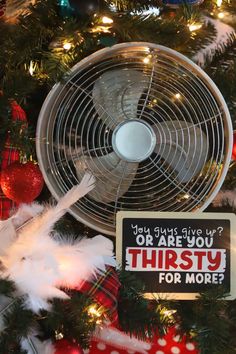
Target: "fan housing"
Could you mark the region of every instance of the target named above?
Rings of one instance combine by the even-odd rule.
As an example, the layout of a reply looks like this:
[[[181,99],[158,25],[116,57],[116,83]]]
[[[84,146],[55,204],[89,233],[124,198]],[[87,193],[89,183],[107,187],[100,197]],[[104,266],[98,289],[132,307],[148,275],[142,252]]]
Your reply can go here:
[[[37,130],[37,155],[44,178],[51,192],[56,199],[60,198],[74,185],[80,182],[85,172],[89,170],[96,178],[96,188],[71,208],[70,212],[79,220],[90,227],[106,234],[115,235],[116,212],[122,210],[163,211],[202,211],[209,205],[221,187],[229,166],[232,149],[232,123],[227,106],[219,90],[205,72],[186,57],[171,49],[150,43],[122,43],[101,50],[80,61],[61,82],[55,85],[45,100],[39,116]]]

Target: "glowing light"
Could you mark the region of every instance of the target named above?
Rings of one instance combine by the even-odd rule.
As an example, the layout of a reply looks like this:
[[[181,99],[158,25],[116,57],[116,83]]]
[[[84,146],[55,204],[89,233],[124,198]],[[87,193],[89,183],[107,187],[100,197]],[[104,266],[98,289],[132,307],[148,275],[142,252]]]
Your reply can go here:
[[[147,16],[154,15],[159,16],[160,14],[160,9],[156,7],[151,7],[147,10],[137,11],[129,13],[132,15],[140,15]]]
[[[186,194],[182,197],[187,200],[188,199],[190,198],[190,195],[188,194]]]
[[[63,48],[66,50],[70,50],[72,46],[73,45],[69,42],[66,42],[63,44]]]
[[[170,318],[171,317],[173,317],[171,316],[177,312],[177,310],[176,310],[164,310],[164,315]]]
[[[150,58],[147,57],[143,59],[143,61],[146,65],[147,64],[150,62]]]
[[[165,307],[159,306],[158,307],[160,311],[161,316],[167,317],[170,319],[168,320],[173,320],[173,315],[178,311],[174,309],[169,309]]]
[[[222,0],[216,0],[216,4],[219,8],[222,4]]]
[[[114,21],[110,18],[106,16],[103,16],[102,19],[103,24],[112,24],[113,22]]]
[[[176,94],[175,95],[176,100],[177,99],[181,99],[181,95],[182,94],[178,93]]]
[[[92,33],[97,33],[101,32],[106,33],[110,33],[111,31],[110,32],[110,27],[104,26],[97,26],[93,27],[90,31]]]
[[[97,309],[96,305],[91,305],[88,309],[88,314],[93,317],[99,317],[97,318],[101,317],[102,314],[101,313],[99,310],[100,309]]]
[[[202,24],[200,23],[196,23],[194,22],[188,25],[190,32],[193,32],[199,30],[202,26]]]
[[[56,331],[55,332],[55,336],[56,340],[60,340],[64,338],[64,337],[63,333]]]
[[[219,19],[223,19],[225,15],[223,12],[219,12],[221,13],[218,13],[218,17]]]
[[[29,72],[32,77],[36,69],[36,63],[34,63],[31,59],[29,67]]]
[[[69,6],[69,4],[68,0],[61,0],[60,2],[60,6]]]
[[[143,60],[144,63],[146,64],[150,63],[150,61],[152,57],[152,55],[147,55],[149,56],[146,56]]]

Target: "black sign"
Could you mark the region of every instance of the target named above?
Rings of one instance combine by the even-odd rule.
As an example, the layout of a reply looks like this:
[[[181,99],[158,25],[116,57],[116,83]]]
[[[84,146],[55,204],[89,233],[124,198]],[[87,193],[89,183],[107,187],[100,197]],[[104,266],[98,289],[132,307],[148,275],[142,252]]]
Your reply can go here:
[[[137,212],[138,216],[133,212],[122,212],[118,217],[118,232],[117,249],[118,257],[124,269],[127,271],[133,272],[142,279],[146,286],[146,292],[151,293],[198,293],[208,289],[215,285],[223,285],[226,291],[230,292],[231,288],[231,261],[230,238],[231,222],[230,218],[221,219],[216,219],[218,214],[213,214],[215,218],[214,220],[212,214],[203,213],[191,214],[191,218],[183,213],[144,213]]]

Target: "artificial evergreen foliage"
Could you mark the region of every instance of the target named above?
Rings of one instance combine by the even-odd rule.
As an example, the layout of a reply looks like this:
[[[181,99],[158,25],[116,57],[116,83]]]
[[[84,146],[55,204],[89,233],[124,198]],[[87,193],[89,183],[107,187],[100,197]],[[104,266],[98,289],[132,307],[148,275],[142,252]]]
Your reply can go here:
[[[96,319],[90,316],[88,312],[88,308],[94,303],[92,299],[76,291],[70,294],[72,299],[67,301],[62,301],[57,299],[53,300],[51,312],[42,312],[42,315],[39,320],[39,323],[43,331],[48,338],[56,338],[56,334],[62,334],[66,338],[70,340],[76,340],[84,348],[88,347],[90,338],[92,334],[95,329],[96,323]]]
[[[162,4],[162,1],[160,0],[140,0],[136,1],[132,0],[114,0],[116,1],[112,1],[112,2],[118,10],[119,11],[123,12],[128,11],[137,11],[146,10],[150,8],[151,7],[157,7]],[[111,3],[111,1],[107,0],[106,1],[107,4]]]
[[[0,33],[5,33],[0,38],[0,88],[4,96],[0,102],[0,111],[1,123],[6,120],[7,99],[16,99],[28,113],[30,123],[35,127],[36,121],[32,123],[32,116],[36,120],[43,101],[46,95],[55,82],[59,81],[72,66],[85,57],[102,47],[104,34],[100,31],[93,31],[96,26],[101,24],[101,18],[92,16],[84,19],[73,17],[63,17],[56,0],[36,1],[34,6],[30,6],[30,13],[25,16],[19,16],[17,24],[9,25],[0,20]],[[113,1],[106,1],[106,15],[112,17],[114,22],[110,36],[115,39],[115,43],[130,41],[148,41],[168,46],[190,56],[195,50],[208,44],[216,32],[210,24],[204,25],[201,31],[197,36],[193,36],[188,29],[187,24],[192,15],[196,16],[196,11],[179,9],[174,18],[163,15],[162,21],[157,16],[145,16],[141,13],[131,16],[129,9],[136,10],[140,4],[145,7],[156,5],[157,1],[143,1],[139,3],[128,1],[119,1],[119,6],[127,7],[127,12],[120,14],[120,12],[113,12],[108,6]],[[62,47],[66,40],[72,44],[71,48],[68,52]],[[2,138],[5,134],[4,123],[0,132]],[[31,106],[25,102],[32,102],[32,96],[36,105]],[[30,74],[30,67],[33,67],[33,75]],[[7,130],[12,130],[8,121]],[[12,144],[18,144],[13,138]]]
[[[11,281],[7,279],[0,279],[0,294],[3,295],[7,296],[11,296],[11,294],[15,291],[15,287],[14,282]]]
[[[162,315],[161,307],[161,301],[150,302],[142,296],[145,291],[144,285],[134,276],[124,271],[120,273],[121,288],[119,295],[119,305],[118,310],[119,316],[119,320],[122,330],[141,339],[150,338],[158,332],[161,335],[165,334],[167,328],[171,323],[169,318]]]
[[[217,19],[218,11],[227,11],[230,15],[226,22],[236,30],[236,1],[223,0],[222,7],[218,9],[215,0],[205,0],[201,6],[192,8],[184,6],[174,11],[162,6],[161,0],[105,0],[100,2],[100,13],[82,18],[75,15],[64,16],[57,0],[38,0],[27,15],[20,16],[15,24],[10,24],[0,19],[0,153],[4,148],[5,138],[9,133],[12,145],[16,147],[24,154],[36,156],[33,150],[38,113],[47,94],[55,83],[61,80],[74,64],[104,46],[104,43],[120,43],[126,41],[146,41],[164,45],[173,48],[190,57],[213,41],[216,31],[213,25],[202,20],[202,15]],[[151,302],[143,297],[145,290],[143,285],[128,273],[118,271],[121,284],[118,307],[119,321],[121,327],[125,332],[142,339],[151,338],[153,334],[163,335],[169,326],[179,325],[180,334],[185,333],[196,341],[202,354],[230,354],[236,352],[235,324],[236,320],[236,302],[226,300],[223,288],[201,294],[197,301],[171,301],[157,299]],[[67,301],[53,300],[51,312],[44,311],[36,315],[24,307],[20,297],[16,297],[14,284],[6,279],[0,279],[0,294],[10,297],[10,306],[0,311],[4,322],[4,329],[0,334],[0,354],[24,354],[20,346],[20,338],[29,334],[32,327],[37,324],[41,331],[41,339],[55,338],[61,334],[70,339],[76,339],[83,348],[88,346],[90,336],[96,325],[97,319],[88,315],[88,309],[95,301],[76,291],[70,291],[71,300]],[[236,128],[236,41],[233,35],[218,49],[213,58],[206,58],[205,70],[219,87],[229,107],[234,128]],[[64,234],[75,233],[80,236],[93,236],[97,233],[68,216],[56,226]],[[24,128],[23,133],[21,124],[11,121],[10,99],[15,99],[26,111],[30,126]],[[224,184],[223,189],[236,189],[236,164],[232,163]],[[111,28],[104,32],[101,18],[104,14],[114,20]],[[143,10],[149,9],[153,6],[160,6],[160,16],[142,14]],[[189,23],[201,20],[203,25],[199,31],[189,32]],[[233,211],[228,205],[219,209],[211,207],[211,211]],[[67,42],[71,43],[71,47],[68,51],[62,46]],[[45,202],[50,196],[46,190],[46,197],[40,197]]]
[[[9,302],[11,303],[0,311],[0,315],[3,316],[4,322],[4,327],[0,335],[0,353],[3,354],[9,353],[15,354],[19,353],[21,354],[26,353],[21,350],[20,342],[23,337],[27,337],[28,334],[35,325],[36,321],[35,315],[31,312],[33,311],[28,310],[23,306],[23,302],[21,298],[16,298]]]
[[[227,299],[226,301],[227,295],[221,287],[220,287],[201,294],[201,296],[195,301],[180,302],[176,303],[177,313],[179,317],[181,330],[185,333],[189,333],[198,343],[201,353],[207,354],[214,353],[214,354],[227,353],[235,352],[235,341],[232,337],[235,330],[235,321],[230,317],[231,307],[234,308],[235,304]]]

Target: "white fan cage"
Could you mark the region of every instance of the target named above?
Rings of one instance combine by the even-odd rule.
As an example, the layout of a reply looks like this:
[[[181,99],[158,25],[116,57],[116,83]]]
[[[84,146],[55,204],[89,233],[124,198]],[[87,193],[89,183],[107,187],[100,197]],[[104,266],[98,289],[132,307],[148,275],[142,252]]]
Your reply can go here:
[[[62,82],[55,85],[45,100],[39,116],[37,130],[37,152],[39,164],[48,188],[56,199],[61,198],[69,189],[80,181],[84,172],[88,170],[95,175],[98,186],[94,193],[84,197],[70,209],[71,214],[86,225],[105,234],[115,235],[116,213],[121,210],[189,212],[204,210],[218,193],[227,172],[231,157],[232,147],[232,127],[230,115],[226,103],[217,87],[204,71],[186,57],[171,49],[156,44],[135,42],[120,44],[100,50],[75,65]],[[134,153],[134,161],[126,156],[123,161],[119,153],[123,150],[114,143],[118,128],[132,120],[140,128],[139,123],[147,128],[148,149],[144,148],[144,158],[137,159],[140,152]],[[186,170],[190,167],[192,175],[185,179],[181,177],[181,167],[178,159]],[[121,160],[118,168],[114,168],[113,156]],[[126,136],[118,142],[122,145]],[[135,134],[139,131],[133,125]],[[140,76],[142,83],[138,83]],[[136,81],[132,82],[137,74]]]

